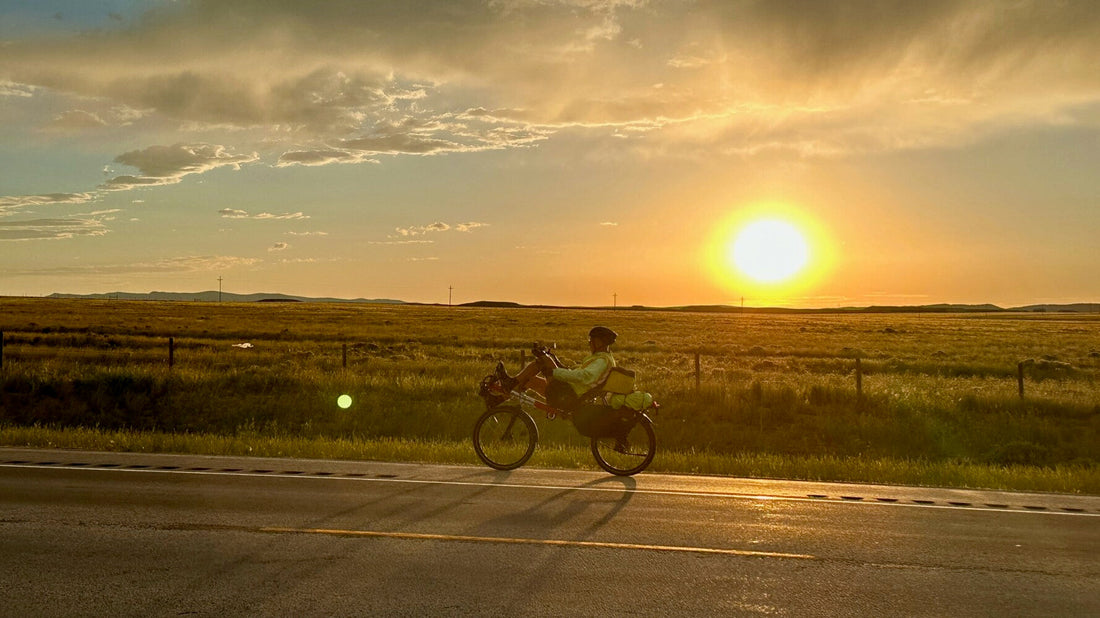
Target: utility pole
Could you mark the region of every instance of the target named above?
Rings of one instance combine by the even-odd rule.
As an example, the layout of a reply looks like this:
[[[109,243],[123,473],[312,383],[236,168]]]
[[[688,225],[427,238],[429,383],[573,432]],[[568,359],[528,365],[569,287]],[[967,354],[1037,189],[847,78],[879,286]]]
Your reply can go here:
[[[617,293],[613,293],[613,308],[617,308]]]
[[[448,295],[448,306],[452,306],[453,288],[453,284],[448,287],[449,294]]]
[[[222,302],[222,283],[223,279],[220,275],[218,279],[219,285],[219,298],[218,303]]]
[[[741,313],[745,312],[744,311],[744,298],[742,295],[741,300]]]

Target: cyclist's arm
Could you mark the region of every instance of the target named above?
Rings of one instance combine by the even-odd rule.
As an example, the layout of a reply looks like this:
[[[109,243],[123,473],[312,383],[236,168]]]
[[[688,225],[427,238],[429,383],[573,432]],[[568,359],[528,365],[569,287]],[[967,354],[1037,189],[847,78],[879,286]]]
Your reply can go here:
[[[553,378],[565,382],[572,384],[579,384],[587,386],[594,386],[609,368],[609,360],[605,357],[597,357],[586,362],[576,369],[556,368],[553,372]]]

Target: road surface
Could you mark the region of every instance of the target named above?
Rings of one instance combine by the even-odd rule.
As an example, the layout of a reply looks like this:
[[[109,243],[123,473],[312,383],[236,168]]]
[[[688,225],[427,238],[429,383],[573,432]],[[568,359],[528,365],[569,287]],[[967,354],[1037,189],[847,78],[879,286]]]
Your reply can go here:
[[[908,616],[1100,615],[1100,497],[810,483],[644,474],[626,480],[592,472],[523,469],[506,474],[479,467],[0,449],[0,616],[451,615],[540,616],[569,615],[885,615]]]

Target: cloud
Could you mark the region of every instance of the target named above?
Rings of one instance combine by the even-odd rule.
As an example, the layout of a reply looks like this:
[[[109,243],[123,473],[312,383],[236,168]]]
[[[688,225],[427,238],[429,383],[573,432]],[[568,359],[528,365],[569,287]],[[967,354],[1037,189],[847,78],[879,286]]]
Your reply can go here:
[[[47,90],[83,100],[94,99],[167,122],[256,132],[269,138],[279,166],[310,166],[377,161],[378,157],[421,156],[529,147],[573,129],[608,137],[627,131],[646,138],[623,143],[645,155],[700,152],[742,155],[780,151],[816,156],[948,145],[1019,125],[1085,121],[1065,112],[1100,99],[1100,83],[1093,59],[1100,56],[1100,16],[1092,2],[1032,0],[989,2],[854,0],[808,3],[795,0],[661,3],[576,0],[330,2],[321,10],[307,3],[243,0],[236,2],[194,2],[152,11],[123,27],[65,39],[22,39],[8,43],[0,60],[0,95],[27,98]],[[115,178],[112,185],[129,188],[179,181],[181,167]]]
[[[324,148],[319,150],[301,151],[289,151],[282,154],[276,163],[276,167],[285,167],[294,165],[309,166],[320,166],[335,163],[357,163],[365,161],[377,162],[377,159],[367,159],[363,153],[358,153],[340,150]]]
[[[395,230],[400,237],[405,237],[422,235],[431,232],[438,232],[450,230],[450,225],[442,222],[436,222],[423,226],[412,226],[405,228],[395,228]]]
[[[25,84],[20,84],[7,80],[0,79],[0,97],[15,97],[28,98],[33,97],[40,88]]]
[[[275,242],[272,246],[268,248],[268,252],[283,251],[289,247],[288,243],[284,242]]]
[[[460,223],[455,225],[455,230],[461,232],[467,232],[482,227],[487,226],[490,224],[479,222],[469,222],[465,223]]]
[[[395,228],[398,237],[413,237],[436,232],[446,232],[452,230],[460,232],[469,232],[478,228],[487,226],[490,224],[479,222],[472,222],[458,223],[453,226],[444,222],[436,222],[422,226],[412,226],[405,228]]]
[[[341,141],[340,145],[347,149],[360,151],[369,154],[416,154],[421,155],[460,151],[464,148],[456,142],[404,133],[389,133]]]
[[[53,121],[48,126],[50,129],[63,131],[77,131],[104,127],[108,124],[101,118],[97,114],[83,110],[69,110],[54,117]]]
[[[301,220],[308,219],[311,217],[300,212],[277,214],[263,212],[249,217],[258,220]]]
[[[55,204],[77,204],[92,201],[97,197],[95,193],[51,193],[48,194],[0,197],[0,215],[4,215],[6,211],[11,211],[28,207]]]
[[[208,144],[188,144],[178,143],[170,146],[153,146],[124,153],[115,158],[114,162],[138,168],[142,175],[138,176],[127,175],[119,176],[107,181],[102,188],[109,190],[124,190],[139,187],[172,184],[179,183],[184,176],[203,173],[220,167],[231,167],[239,170],[241,164],[256,161],[259,157],[258,153],[243,155],[231,154],[224,146]]]
[[[376,241],[368,241],[368,244],[377,245],[401,245],[424,244],[434,244],[435,241],[423,239],[424,240],[398,240]]]
[[[69,239],[79,236],[101,236],[106,234],[107,230],[99,220],[93,219],[65,218],[56,218],[52,219],[38,219],[19,221],[0,221],[0,241],[20,241]]]
[[[277,214],[264,212],[253,215],[244,210],[225,208],[218,211],[222,218],[237,219],[270,220],[301,220],[308,219],[311,217],[301,212]]]
[[[320,231],[315,231],[299,232],[289,231],[285,233],[290,236],[328,236],[328,232]]]
[[[52,267],[33,269],[6,269],[0,271],[12,276],[48,276],[97,275],[183,273],[188,272],[212,272],[229,270],[235,267],[250,266],[260,263],[261,259],[231,256],[183,256],[146,262],[127,264],[110,264]]]

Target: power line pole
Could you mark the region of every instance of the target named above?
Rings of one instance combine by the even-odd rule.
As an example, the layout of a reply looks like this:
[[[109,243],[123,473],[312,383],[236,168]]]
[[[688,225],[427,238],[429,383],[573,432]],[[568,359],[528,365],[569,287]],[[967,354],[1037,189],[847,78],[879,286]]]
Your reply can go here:
[[[219,285],[219,298],[218,303],[222,302],[222,283],[223,279],[220,275],[218,279]]]
[[[449,294],[448,295],[448,306],[452,306],[453,288],[453,284],[448,287]]]
[[[613,308],[617,308],[617,293],[613,293]]]

